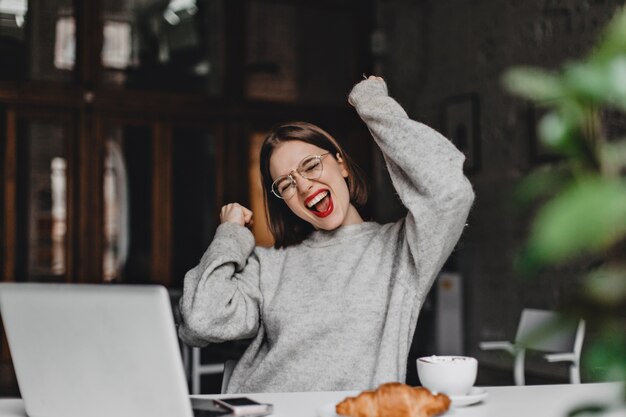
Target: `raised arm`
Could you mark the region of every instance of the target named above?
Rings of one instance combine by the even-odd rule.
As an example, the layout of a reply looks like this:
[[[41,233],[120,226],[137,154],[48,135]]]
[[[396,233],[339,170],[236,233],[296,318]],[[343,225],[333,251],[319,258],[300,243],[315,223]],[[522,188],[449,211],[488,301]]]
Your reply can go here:
[[[373,137],[383,153],[393,184],[402,202],[409,211],[404,221],[405,238],[418,276],[430,276],[423,284],[428,286],[452,251],[464,227],[474,196],[471,185],[463,173],[464,155],[447,139],[430,127],[410,119],[400,105],[388,95],[385,82],[379,77],[371,77],[356,85],[350,93],[349,100],[368,127]]]
[[[198,346],[230,340],[250,338],[255,335],[259,327],[259,306],[261,302],[261,293],[259,289],[259,261],[254,252],[255,241],[250,231],[236,222],[226,221],[219,226],[212,242],[197,266],[185,275],[183,296],[180,303],[182,322],[179,328],[179,335],[188,344]]]

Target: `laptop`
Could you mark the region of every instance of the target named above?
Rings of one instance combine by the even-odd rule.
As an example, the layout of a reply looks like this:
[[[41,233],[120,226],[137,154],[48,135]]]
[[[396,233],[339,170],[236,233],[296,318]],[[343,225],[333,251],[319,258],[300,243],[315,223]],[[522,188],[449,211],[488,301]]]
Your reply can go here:
[[[0,287],[0,311],[7,336],[20,390],[28,417],[194,417],[189,395],[168,292],[163,286],[141,286],[119,285],[2,283]],[[201,404],[196,415],[212,416],[226,413]]]

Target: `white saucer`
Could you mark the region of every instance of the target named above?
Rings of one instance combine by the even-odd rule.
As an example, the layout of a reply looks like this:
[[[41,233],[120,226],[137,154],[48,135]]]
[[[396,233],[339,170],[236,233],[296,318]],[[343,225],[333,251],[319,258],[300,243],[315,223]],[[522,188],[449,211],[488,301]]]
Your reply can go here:
[[[456,407],[462,407],[474,404],[480,402],[486,398],[488,393],[484,388],[477,387],[473,387],[469,393],[465,395],[449,396],[451,400],[452,405]]]

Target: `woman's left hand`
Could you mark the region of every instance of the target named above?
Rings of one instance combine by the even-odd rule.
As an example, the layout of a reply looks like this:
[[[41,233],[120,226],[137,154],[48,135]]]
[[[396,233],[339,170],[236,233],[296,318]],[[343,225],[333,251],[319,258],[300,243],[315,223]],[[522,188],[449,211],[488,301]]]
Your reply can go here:
[[[385,82],[383,78],[379,76],[371,75],[367,77],[366,77],[364,73],[363,77],[364,75],[365,80],[362,81],[369,80],[367,81],[372,80],[381,81]],[[350,99],[350,97],[348,97],[348,103],[353,106],[354,106],[354,104]]]

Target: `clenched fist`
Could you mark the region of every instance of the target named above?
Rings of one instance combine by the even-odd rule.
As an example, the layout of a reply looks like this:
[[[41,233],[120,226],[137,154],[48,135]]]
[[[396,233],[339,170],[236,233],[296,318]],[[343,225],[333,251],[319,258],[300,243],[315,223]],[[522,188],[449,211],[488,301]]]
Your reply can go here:
[[[252,225],[253,221],[252,219],[253,215],[253,212],[245,207],[237,203],[231,203],[222,207],[220,213],[220,222],[223,223],[229,222],[241,224],[239,225],[244,226]]]

